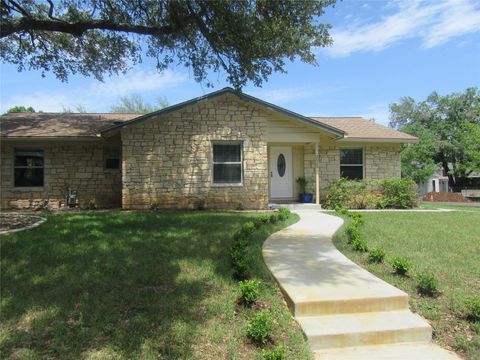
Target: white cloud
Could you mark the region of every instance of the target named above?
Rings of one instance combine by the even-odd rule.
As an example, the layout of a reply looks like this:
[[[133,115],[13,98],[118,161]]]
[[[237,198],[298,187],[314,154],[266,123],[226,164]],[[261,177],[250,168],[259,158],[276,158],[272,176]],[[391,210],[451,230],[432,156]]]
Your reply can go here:
[[[183,73],[167,70],[161,73],[154,71],[150,71],[146,72],[142,70],[137,71],[120,77],[115,77],[109,78],[103,82],[96,82],[91,85],[90,92],[97,96],[118,97],[130,93],[136,93],[156,91],[172,88],[177,86],[187,81],[187,75]]]
[[[3,112],[12,107],[17,105],[32,106],[36,111],[40,110],[46,112],[60,112],[64,109],[70,109],[75,110],[76,105],[82,105],[89,111],[108,111],[109,106],[113,104],[119,97],[131,93],[137,93],[141,95],[146,95],[153,93],[158,93],[158,96],[165,95],[168,90],[178,86],[187,81],[188,77],[184,73],[167,70],[161,73],[139,70],[123,76],[118,76],[106,79],[104,82],[93,81],[82,87],[66,88],[70,90],[56,90],[52,91],[46,90],[15,95],[10,97],[2,96],[0,107]]]
[[[351,23],[345,27],[340,27],[331,31],[334,42],[333,46],[324,50],[331,57],[345,57],[355,52],[380,51],[410,38],[421,38],[423,48],[430,48],[444,43],[455,37],[471,33],[480,32],[480,4],[469,0],[448,0],[434,1],[407,0],[403,1],[391,1],[385,9],[392,10],[397,10],[392,14],[382,17],[379,21],[366,23]]]
[[[359,116],[368,119],[374,119],[376,123],[382,124],[383,125],[388,126],[390,113],[389,110],[389,103],[376,103],[367,107],[359,112]]]
[[[246,93],[272,103],[287,103],[296,100],[306,98],[313,97],[321,95],[334,93],[341,90],[341,87],[329,86],[323,86],[319,85],[315,87],[302,87],[302,86],[282,88],[268,89],[253,90]]]

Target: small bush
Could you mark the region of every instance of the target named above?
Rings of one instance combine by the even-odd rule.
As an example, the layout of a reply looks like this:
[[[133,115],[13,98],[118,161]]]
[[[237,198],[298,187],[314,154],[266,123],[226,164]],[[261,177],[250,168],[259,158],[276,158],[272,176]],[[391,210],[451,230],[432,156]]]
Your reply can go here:
[[[411,263],[408,259],[399,257],[395,257],[390,263],[395,273],[401,275],[406,275],[407,273],[411,268]]]
[[[96,200],[90,200],[88,204],[88,209],[91,210],[97,210],[97,205],[95,201]]]
[[[348,216],[349,213],[348,210],[344,207],[340,205],[337,205],[334,209],[335,212],[340,215]]]
[[[263,360],[282,360],[286,359],[285,349],[285,345],[277,345],[275,348],[271,349],[263,349],[262,352],[262,356]]]
[[[245,279],[249,277],[249,269],[250,259],[245,250],[237,249],[231,250],[230,256],[233,270],[233,274],[236,279]]]
[[[348,212],[347,215],[349,217],[353,220],[351,221],[355,223],[359,226],[364,224],[364,218],[363,214],[362,214],[358,212]]]
[[[422,273],[417,276],[417,290],[420,295],[428,296],[433,297],[439,294],[439,284],[434,274],[428,273]]]
[[[269,215],[265,214],[261,214],[263,215],[260,215],[257,219],[258,222],[264,224],[268,224],[270,222],[270,218]]]
[[[155,211],[156,211],[160,210],[160,204],[156,202],[154,202],[150,204],[150,210]]]
[[[271,224],[276,224],[278,221],[279,220],[277,215],[278,214],[274,213],[269,216],[269,220]]]
[[[475,321],[480,321],[480,297],[471,297],[467,302],[467,312],[468,310],[467,316],[470,320]]]
[[[357,240],[360,240],[361,238],[361,233],[357,224],[358,223],[352,222],[350,222],[347,226],[345,230],[347,237],[347,239],[348,243],[352,243]]]
[[[368,262],[373,263],[382,263],[384,260],[386,254],[384,250],[380,248],[374,248],[369,251],[368,258]]]
[[[268,311],[262,309],[262,311],[255,313],[251,318],[247,326],[247,335],[256,343],[260,345],[265,345],[269,341],[270,337],[273,327],[273,322],[272,317]]]
[[[243,303],[248,305],[251,304],[257,300],[258,296],[258,290],[260,283],[261,282],[251,279],[253,280],[246,280],[242,281],[239,283],[239,287],[241,292],[241,299]]]
[[[279,221],[284,221],[288,219],[290,217],[291,213],[289,209],[285,208],[280,208],[277,213],[277,217]]]
[[[363,252],[367,252],[368,251],[368,247],[367,243],[364,239],[360,238],[359,238],[352,241],[352,246],[355,251]]]

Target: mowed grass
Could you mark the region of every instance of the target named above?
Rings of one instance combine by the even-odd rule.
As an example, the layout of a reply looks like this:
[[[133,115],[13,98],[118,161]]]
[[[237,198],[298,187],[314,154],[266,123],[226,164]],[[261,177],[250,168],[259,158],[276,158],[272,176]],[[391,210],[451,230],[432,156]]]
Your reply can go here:
[[[369,248],[384,248],[387,254],[387,264],[368,264],[366,255],[353,251],[341,229],[337,234],[334,240],[336,247],[353,260],[374,274],[405,291],[410,295],[410,304],[412,309],[429,319],[434,328],[434,337],[437,342],[445,347],[455,350],[469,359],[480,359],[480,324],[467,321],[465,303],[469,297],[480,295],[480,208],[462,207],[457,211],[437,213],[403,212],[386,212],[364,213],[365,223],[362,229],[368,244]],[[435,274],[439,281],[441,295],[436,298],[423,297],[417,294],[415,276],[423,271]],[[393,274],[388,261],[397,256],[404,257],[410,260],[413,266],[407,278]]]
[[[47,215],[48,221],[38,228],[1,237],[1,307],[0,350],[2,358],[35,359],[39,358],[140,359],[245,359],[260,358],[260,351],[247,340],[245,329],[248,317],[253,310],[246,310],[236,304],[239,294],[237,282],[233,280],[228,254],[233,233],[246,221],[260,214],[248,213],[180,212],[119,212],[111,211]],[[299,328],[293,320],[275,283],[261,258],[261,245],[269,234],[297,220],[294,216],[286,222],[265,226],[255,233],[255,240],[251,248],[253,258],[253,274],[262,281],[260,297],[276,318],[274,342],[287,344],[289,358],[310,359],[308,347]]]

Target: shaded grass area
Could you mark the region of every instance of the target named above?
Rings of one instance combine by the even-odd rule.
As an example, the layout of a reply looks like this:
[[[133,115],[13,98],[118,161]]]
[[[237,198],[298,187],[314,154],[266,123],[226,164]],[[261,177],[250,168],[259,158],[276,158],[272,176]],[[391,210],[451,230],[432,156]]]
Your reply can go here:
[[[469,297],[480,295],[480,208],[463,208],[459,211],[440,213],[391,212],[363,213],[366,222],[362,229],[369,247],[386,249],[387,261],[398,256],[409,259],[413,266],[408,277],[404,277],[393,274],[391,266],[387,264],[368,264],[366,255],[355,252],[347,242],[344,230],[339,230],[334,239],[335,246],[350,258],[374,274],[405,291],[410,295],[411,309],[429,319],[434,328],[434,337],[437,342],[445,347],[453,349],[470,359],[480,359],[480,324],[471,322],[466,319],[465,303]],[[415,274],[430,272],[435,274],[439,281],[441,294],[436,298],[423,297],[417,294]]]
[[[3,358],[95,358],[188,359],[259,358],[259,351],[245,340],[245,326],[250,311],[239,311],[236,301],[239,295],[237,284],[232,278],[228,254],[233,233],[241,224],[258,214],[248,213],[178,212],[117,212],[113,211],[47,215],[49,221],[35,229],[1,237],[1,316],[0,349]],[[255,242],[251,249],[254,259],[254,272],[262,280],[261,295],[278,319],[276,339],[286,343],[290,358],[309,359],[308,348],[299,328],[291,318],[278,289],[261,258],[261,245],[269,234],[298,219],[292,218],[286,222],[264,227],[255,234]]]

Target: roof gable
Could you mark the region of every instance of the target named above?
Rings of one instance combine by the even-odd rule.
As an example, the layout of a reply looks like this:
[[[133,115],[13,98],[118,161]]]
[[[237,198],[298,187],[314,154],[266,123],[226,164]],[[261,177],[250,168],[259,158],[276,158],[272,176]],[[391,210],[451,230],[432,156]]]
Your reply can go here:
[[[327,124],[321,123],[310,118],[299,114],[262,100],[235,90],[231,88],[227,87],[220,90],[171,106],[165,108],[151,113],[146,114],[121,124],[115,125],[102,131],[105,134],[115,132],[124,127],[134,126],[136,124],[151,120],[156,117],[167,114],[172,112],[200,102],[209,100],[225,94],[231,94],[246,102],[250,102],[256,105],[271,111],[276,112],[293,119],[313,126],[321,129],[337,137],[343,137],[345,131],[331,126]]]

